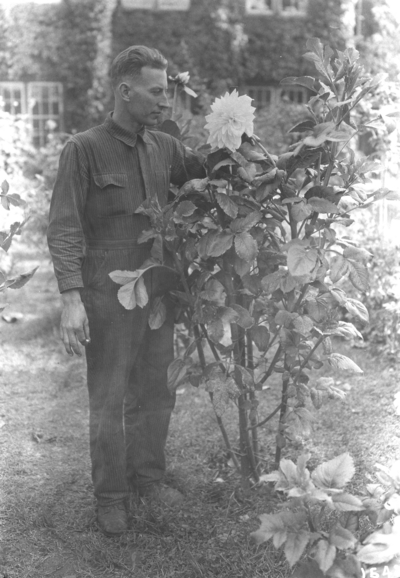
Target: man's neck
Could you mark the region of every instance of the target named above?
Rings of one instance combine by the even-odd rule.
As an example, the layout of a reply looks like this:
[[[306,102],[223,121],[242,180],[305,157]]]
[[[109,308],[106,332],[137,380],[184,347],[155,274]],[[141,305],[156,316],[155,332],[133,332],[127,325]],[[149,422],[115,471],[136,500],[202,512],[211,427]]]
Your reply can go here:
[[[125,111],[118,110],[114,110],[112,117],[113,121],[124,129],[136,134],[144,127],[141,125],[131,119],[130,115],[125,113]]]

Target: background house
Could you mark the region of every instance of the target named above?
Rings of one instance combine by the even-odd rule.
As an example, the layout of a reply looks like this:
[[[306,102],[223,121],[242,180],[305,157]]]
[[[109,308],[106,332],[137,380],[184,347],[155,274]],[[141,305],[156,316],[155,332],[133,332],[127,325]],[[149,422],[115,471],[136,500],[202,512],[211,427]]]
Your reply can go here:
[[[280,87],[279,82],[283,77],[304,75],[310,71],[310,65],[302,58],[307,38],[317,36],[339,49],[361,42],[361,32],[371,36],[377,28],[370,9],[377,0],[38,0],[34,2],[19,0],[3,1],[0,30],[0,98],[4,112],[28,115],[34,145],[44,145],[48,130],[81,131],[100,121],[112,105],[107,78],[110,62],[117,53],[132,44],[145,44],[159,48],[170,61],[170,74],[186,70],[191,72],[191,86],[201,94],[218,95],[233,85],[250,95],[259,109],[280,102],[304,103],[307,97],[306,90],[300,87]],[[196,114],[204,102],[201,98],[193,104],[188,97],[184,104]]]

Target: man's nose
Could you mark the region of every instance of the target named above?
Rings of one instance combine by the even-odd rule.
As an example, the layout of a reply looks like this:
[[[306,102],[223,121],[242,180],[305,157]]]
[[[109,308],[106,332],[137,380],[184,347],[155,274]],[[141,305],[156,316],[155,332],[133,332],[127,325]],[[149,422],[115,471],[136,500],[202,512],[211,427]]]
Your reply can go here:
[[[169,102],[167,94],[164,93],[164,94],[160,100],[158,104],[159,107],[163,109],[169,107]]]

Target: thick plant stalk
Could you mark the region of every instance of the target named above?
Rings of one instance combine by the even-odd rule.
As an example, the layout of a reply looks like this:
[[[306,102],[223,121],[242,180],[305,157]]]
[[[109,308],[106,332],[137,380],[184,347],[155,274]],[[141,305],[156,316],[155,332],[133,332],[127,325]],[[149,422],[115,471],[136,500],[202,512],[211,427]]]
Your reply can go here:
[[[258,431],[256,427],[257,419],[255,415],[250,418],[251,437],[252,439],[253,450],[255,458],[255,468],[258,474],[259,472],[259,448]],[[251,370],[254,370],[254,366],[253,345],[250,333],[247,330],[246,335],[247,361],[248,368]],[[249,395],[251,401],[254,402],[256,398],[254,391],[251,391]]]
[[[236,456],[232,449],[232,447],[222,420],[221,417],[216,414],[217,422],[224,440],[225,444],[227,448],[229,457],[231,458],[238,472],[240,472],[240,466]],[[194,327],[194,334],[201,367],[204,370],[206,366],[206,362],[204,352],[201,341],[201,337],[199,328],[196,324]],[[213,400],[213,396],[212,392],[209,392],[211,403]]]
[[[279,419],[278,435],[283,435],[284,420],[287,408],[289,379],[289,376],[285,376],[282,381],[282,386],[281,407]],[[282,448],[280,446],[277,442],[275,457],[275,466],[278,470],[281,457],[281,452]]]

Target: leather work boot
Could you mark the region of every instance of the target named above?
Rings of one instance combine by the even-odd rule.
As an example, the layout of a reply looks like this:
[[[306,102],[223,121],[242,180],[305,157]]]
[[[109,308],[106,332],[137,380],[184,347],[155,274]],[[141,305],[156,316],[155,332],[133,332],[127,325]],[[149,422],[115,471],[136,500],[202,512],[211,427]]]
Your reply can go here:
[[[178,490],[168,486],[161,484],[153,484],[147,488],[139,489],[139,495],[144,502],[154,503],[162,505],[169,507],[173,507],[181,505],[184,500],[183,494]]]
[[[108,537],[118,536],[127,531],[128,524],[126,508],[124,502],[118,502],[111,505],[98,505],[97,514],[97,522],[102,532]]]

